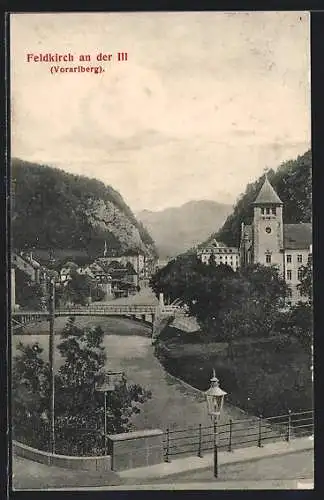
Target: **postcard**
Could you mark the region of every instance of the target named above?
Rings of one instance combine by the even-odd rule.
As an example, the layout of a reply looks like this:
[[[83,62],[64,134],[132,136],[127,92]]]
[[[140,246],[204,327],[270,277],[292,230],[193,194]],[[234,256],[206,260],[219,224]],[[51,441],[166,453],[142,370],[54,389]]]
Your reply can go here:
[[[310,17],[308,12],[252,12],[15,13],[10,15],[11,230],[10,283],[11,318],[12,490],[118,490],[309,489],[314,488],[312,272],[312,174],[310,86]]]

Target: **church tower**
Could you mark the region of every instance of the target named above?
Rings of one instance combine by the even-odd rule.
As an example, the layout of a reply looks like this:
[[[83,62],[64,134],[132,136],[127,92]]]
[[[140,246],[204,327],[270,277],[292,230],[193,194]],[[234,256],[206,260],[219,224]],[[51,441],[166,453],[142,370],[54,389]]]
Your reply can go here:
[[[265,265],[277,265],[281,274],[284,272],[283,232],[283,203],[273,188],[266,175],[265,180],[257,197],[253,204],[254,206],[254,214],[252,232],[253,230],[253,262]]]

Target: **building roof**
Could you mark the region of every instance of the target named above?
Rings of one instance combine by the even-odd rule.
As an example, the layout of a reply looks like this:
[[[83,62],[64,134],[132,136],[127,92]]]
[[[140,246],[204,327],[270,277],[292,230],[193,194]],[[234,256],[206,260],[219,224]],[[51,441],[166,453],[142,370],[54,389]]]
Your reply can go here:
[[[283,203],[268,180],[267,176],[266,176],[263,184],[260,190],[258,195],[255,200],[253,204],[255,205],[262,204],[280,204],[282,205]]]
[[[293,250],[294,249],[308,249],[312,243],[312,223],[298,223],[296,224],[284,224],[284,248]]]

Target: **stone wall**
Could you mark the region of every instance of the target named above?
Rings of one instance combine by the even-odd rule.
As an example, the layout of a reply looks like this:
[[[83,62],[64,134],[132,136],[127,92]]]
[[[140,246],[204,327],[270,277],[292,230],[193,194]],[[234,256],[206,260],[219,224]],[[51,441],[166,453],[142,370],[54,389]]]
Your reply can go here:
[[[113,471],[118,471],[162,463],[164,461],[163,446],[163,431],[159,429],[152,430],[145,430],[112,435],[108,436],[109,450],[111,457],[111,467]]]
[[[67,469],[91,471],[107,471],[111,470],[111,456],[83,457],[58,455],[36,449],[13,440],[12,450],[15,455],[40,463],[60,467]]]

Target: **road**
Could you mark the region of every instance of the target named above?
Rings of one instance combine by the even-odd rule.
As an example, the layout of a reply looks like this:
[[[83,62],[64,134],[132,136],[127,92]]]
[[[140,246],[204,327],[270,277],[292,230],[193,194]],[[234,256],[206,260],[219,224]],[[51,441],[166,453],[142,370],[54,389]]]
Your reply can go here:
[[[313,480],[313,451],[305,451],[288,455],[261,459],[253,462],[245,462],[220,467],[218,480],[214,478],[212,468],[208,470],[193,471],[159,479],[144,480],[140,481],[135,479],[121,480],[118,475],[112,472],[101,473],[69,470],[48,466],[17,457],[13,457],[13,489],[27,489],[80,488],[108,490],[115,486],[125,489],[131,489],[135,486],[156,489],[209,489],[287,489],[299,487],[303,489],[311,488]]]
[[[217,480],[213,477],[212,465],[209,470],[200,470],[182,473],[172,478],[168,479],[164,478],[152,480],[153,484],[170,482],[174,483],[195,482],[234,481],[267,481],[290,480],[296,479],[301,481],[312,480],[314,476],[314,454],[313,450],[309,450],[282,456],[265,458],[260,459],[255,461],[224,465],[219,467],[219,474]]]

